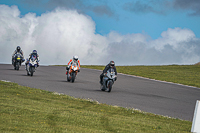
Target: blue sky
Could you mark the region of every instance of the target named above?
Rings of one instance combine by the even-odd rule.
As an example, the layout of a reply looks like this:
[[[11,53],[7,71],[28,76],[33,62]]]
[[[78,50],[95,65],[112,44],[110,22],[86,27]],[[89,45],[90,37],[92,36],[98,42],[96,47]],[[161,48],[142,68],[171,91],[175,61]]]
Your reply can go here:
[[[1,0],[0,4],[13,5],[17,5],[22,15],[24,15],[30,12],[35,13],[39,16],[43,13],[54,10],[57,7],[62,7],[68,9],[75,9],[82,13],[90,16],[95,21],[96,25],[96,32],[103,35],[107,34],[111,31],[116,31],[122,34],[141,33],[146,33],[154,39],[158,38],[162,32],[170,28],[180,27],[181,28],[187,28],[192,30],[199,39],[200,35],[200,9],[197,7],[200,7],[200,0],[122,0],[61,0]]]
[[[46,43],[50,43],[49,48],[54,47],[54,42],[58,41],[59,42],[58,46],[68,48],[70,44],[75,45],[81,47],[84,45],[84,49],[81,54],[72,48],[67,50],[71,51],[69,52],[61,54],[62,49],[57,48],[55,60],[52,64],[61,64],[66,59],[61,59],[61,56],[70,56],[70,52],[80,55],[84,64],[104,64],[112,60],[117,61],[119,65],[148,65],[183,64],[192,64],[200,61],[200,55],[198,51],[200,47],[200,0],[116,0],[0,0],[0,6],[2,7],[0,17],[0,30],[5,32],[0,37],[1,49],[6,48],[16,47],[18,41],[26,51],[31,51],[27,45],[32,45],[40,51],[44,51],[40,48]],[[56,38],[50,42],[39,39],[43,32],[46,33],[46,39],[52,38],[52,35]],[[8,62],[7,59],[1,59],[1,62]],[[49,64],[50,61],[44,61],[44,64]],[[76,38],[69,38],[74,34]],[[17,16],[7,14],[19,14]],[[14,25],[20,28],[16,28],[10,25]],[[18,38],[16,37],[15,33],[18,33]],[[89,57],[91,63],[87,62]],[[63,42],[70,42],[68,45]],[[45,28],[49,28],[47,33]],[[59,37],[63,35],[63,39]],[[66,34],[61,34],[61,31]],[[78,44],[84,42],[85,44]],[[61,28],[63,30],[57,30]],[[45,21],[46,19],[50,21]],[[24,37],[26,35],[29,37]]]

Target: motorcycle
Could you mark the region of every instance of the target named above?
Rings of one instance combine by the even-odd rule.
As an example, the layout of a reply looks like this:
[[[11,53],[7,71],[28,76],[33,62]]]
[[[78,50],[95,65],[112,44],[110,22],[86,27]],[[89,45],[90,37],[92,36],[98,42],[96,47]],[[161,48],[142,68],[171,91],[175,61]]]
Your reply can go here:
[[[33,55],[30,59],[29,61],[27,58],[27,62],[28,62],[26,65],[27,75],[33,76],[33,74],[35,71],[38,65],[39,60],[38,62],[37,59],[35,55]]]
[[[14,56],[13,62],[12,63],[14,67],[15,70],[19,70],[20,67],[24,60],[22,59],[22,55],[20,53],[16,53]]]
[[[67,73],[67,81],[70,82],[71,80],[72,84],[75,80],[77,74],[79,70],[79,68],[77,64],[75,63],[73,63],[70,68],[69,71],[67,71],[66,75]]]
[[[103,83],[100,87],[102,91],[106,91],[111,92],[113,84],[114,84],[114,80],[115,82],[117,75],[116,77],[115,72],[113,68],[110,68],[104,75],[103,79]]]

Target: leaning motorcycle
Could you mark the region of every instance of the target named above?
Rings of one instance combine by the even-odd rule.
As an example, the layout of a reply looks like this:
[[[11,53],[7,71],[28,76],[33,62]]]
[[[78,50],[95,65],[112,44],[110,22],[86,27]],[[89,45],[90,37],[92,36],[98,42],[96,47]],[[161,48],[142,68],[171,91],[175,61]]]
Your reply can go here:
[[[113,84],[114,84],[114,80],[115,82],[117,75],[116,77],[115,72],[113,68],[110,68],[104,75],[103,79],[103,83],[100,88],[101,88],[102,91],[106,91],[111,92]]]
[[[30,59],[30,60],[27,59],[28,64],[26,64],[27,75],[33,76],[33,74],[35,71],[38,65],[39,60],[38,62],[36,56],[33,55]]]
[[[70,68],[69,71],[67,71],[66,75],[67,73],[67,81],[70,82],[71,80],[72,84],[75,80],[77,74],[79,70],[79,68],[77,64],[75,63],[73,63]]]
[[[20,67],[23,61],[22,56],[20,53],[17,53],[14,55],[13,64],[15,70],[19,70]]]

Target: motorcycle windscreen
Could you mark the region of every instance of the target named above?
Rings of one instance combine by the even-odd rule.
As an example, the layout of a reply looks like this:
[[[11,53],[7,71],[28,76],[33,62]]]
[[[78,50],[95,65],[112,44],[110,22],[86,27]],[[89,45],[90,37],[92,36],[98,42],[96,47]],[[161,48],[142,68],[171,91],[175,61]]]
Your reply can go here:
[[[113,68],[110,68],[107,72],[106,76],[111,79],[113,79],[115,75],[115,72]]]

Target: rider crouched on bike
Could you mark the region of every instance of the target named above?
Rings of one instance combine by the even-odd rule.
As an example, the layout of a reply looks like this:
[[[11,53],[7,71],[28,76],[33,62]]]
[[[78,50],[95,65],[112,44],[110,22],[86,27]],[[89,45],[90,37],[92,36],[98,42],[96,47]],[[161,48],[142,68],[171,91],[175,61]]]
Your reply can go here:
[[[20,46],[17,46],[16,50],[13,52],[12,57],[12,64],[14,64],[14,60],[15,54],[20,53],[22,57],[22,62],[26,61],[25,60],[23,55],[23,51],[22,51]]]
[[[66,68],[67,72],[66,70],[66,75],[68,73],[70,68],[73,63],[76,63],[79,69],[78,72],[80,72],[80,62],[78,58],[79,57],[75,55],[74,57],[73,55],[73,59],[70,59],[70,60],[67,67]]]
[[[29,53],[29,58],[27,58],[27,60],[25,64],[25,70],[26,68],[26,67],[29,62],[29,61],[33,55],[34,57],[35,55],[37,62],[37,67],[39,67],[39,55],[38,55],[36,50],[32,50],[34,51],[30,54]]]
[[[110,63],[106,65],[106,66],[103,71],[103,72],[100,76],[100,83],[102,86],[103,82],[102,83],[103,79],[103,78],[106,72],[112,67],[114,69],[115,73],[116,76],[117,76],[117,71],[116,72],[115,62],[114,61],[110,61]],[[115,82],[117,79],[117,77],[116,78],[115,76]]]

